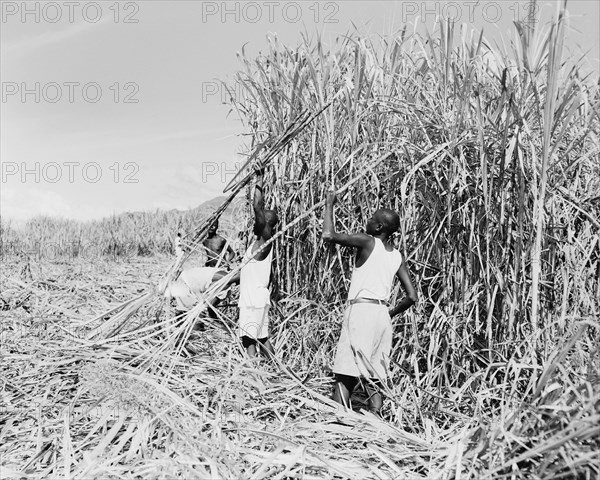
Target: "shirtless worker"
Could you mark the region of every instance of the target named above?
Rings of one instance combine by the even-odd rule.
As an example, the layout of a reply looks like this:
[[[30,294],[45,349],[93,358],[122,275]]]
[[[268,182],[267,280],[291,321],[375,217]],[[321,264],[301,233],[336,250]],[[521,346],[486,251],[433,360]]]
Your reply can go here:
[[[176,281],[172,282],[165,294],[165,296],[174,300],[176,310],[181,313],[191,309],[198,301],[211,284],[223,278],[228,273],[225,269],[219,268],[221,261],[221,255],[227,243],[225,239],[216,233],[218,228],[218,219],[208,228],[208,236],[203,243],[207,253],[207,259],[204,267],[190,268],[182,271]],[[217,318],[216,305],[227,297],[229,286],[234,283],[239,283],[239,272],[228,282],[224,289],[215,296],[208,304],[208,313],[211,318]],[[183,245],[181,232],[177,232],[175,243],[175,250],[178,261],[183,255],[185,250]],[[227,247],[225,258],[227,263],[235,257],[231,247]]]
[[[336,232],[333,215],[333,208],[335,201],[335,192],[328,192],[326,200],[323,236],[325,242],[356,248],[356,256],[341,333],[334,363],[335,384],[332,399],[348,407],[351,394],[359,381],[365,381],[365,387],[369,396],[369,411],[378,414],[382,406],[381,383],[387,378],[392,344],[392,327],[391,318],[407,309],[417,301],[417,293],[410,279],[407,267],[399,251],[393,248],[391,237],[399,228],[399,215],[390,209],[379,209],[367,220],[366,233],[345,234]],[[391,292],[394,276],[397,276],[407,296],[400,301],[394,308],[388,310],[388,303]]]
[[[217,233],[219,224],[218,219],[209,227],[207,238],[203,241],[203,245],[206,251],[207,257],[205,265],[207,267],[216,267],[223,263],[227,264],[232,261],[235,256],[233,249],[227,244],[227,240]],[[226,247],[225,254],[222,253]]]
[[[212,268],[228,266],[230,262],[234,259],[235,255],[232,249],[228,244],[227,240],[217,233],[219,222],[217,218],[208,230],[208,236],[203,242],[207,257],[205,263],[205,267]],[[209,312],[209,317],[217,319],[217,314],[216,309],[210,307]],[[228,293],[228,289],[222,293],[221,299],[227,298]]]
[[[275,227],[278,222],[277,212],[264,209],[263,186],[263,169],[257,172],[257,180],[254,193],[253,206],[255,220],[253,233],[257,237],[247,250],[242,261],[244,265],[241,270],[240,281],[240,293],[238,305],[240,310],[239,317],[239,334],[243,345],[249,357],[254,357],[259,349],[271,356],[275,352],[268,337],[270,296],[269,285],[273,252],[272,244],[268,246],[258,253],[256,253],[274,234]]]

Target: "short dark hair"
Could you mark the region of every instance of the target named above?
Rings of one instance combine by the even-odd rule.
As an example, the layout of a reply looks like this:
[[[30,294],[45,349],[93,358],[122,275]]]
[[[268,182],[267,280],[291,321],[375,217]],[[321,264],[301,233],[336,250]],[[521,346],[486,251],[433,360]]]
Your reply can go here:
[[[385,208],[381,208],[375,212],[374,216],[383,226],[383,230],[388,236],[393,234],[398,231],[400,226],[400,222],[399,215],[394,211],[390,209]]]

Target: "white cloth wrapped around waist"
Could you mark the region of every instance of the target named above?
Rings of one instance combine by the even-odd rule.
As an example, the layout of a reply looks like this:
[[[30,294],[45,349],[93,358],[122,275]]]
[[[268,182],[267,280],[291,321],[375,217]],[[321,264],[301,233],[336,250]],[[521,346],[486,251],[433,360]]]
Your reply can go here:
[[[202,295],[211,285],[215,274],[220,269],[213,267],[198,267],[184,270],[180,275],[176,281],[172,282],[167,288],[165,292],[165,297],[175,299],[178,309],[183,310],[189,310],[198,302]],[[227,289],[215,296],[222,300],[227,296]]]

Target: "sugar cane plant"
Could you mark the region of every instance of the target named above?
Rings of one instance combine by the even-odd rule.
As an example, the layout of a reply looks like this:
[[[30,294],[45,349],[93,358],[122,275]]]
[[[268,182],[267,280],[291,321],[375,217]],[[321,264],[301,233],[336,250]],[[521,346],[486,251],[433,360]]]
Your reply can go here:
[[[192,248],[202,242],[209,224],[239,192],[250,191],[253,167],[266,168],[265,197],[279,212],[281,226],[275,238],[273,321],[276,361],[258,366],[243,357],[235,335],[235,312],[227,311],[203,333],[191,335],[203,302],[185,316],[173,317],[157,294],[182,267],[181,259],[155,275],[156,285],[147,289],[134,274],[114,289],[126,289],[130,299],[107,310],[102,291],[90,289],[91,280],[80,281],[74,290],[55,285],[53,295],[45,283],[1,279],[39,299],[47,327],[47,342],[34,344],[32,354],[22,354],[32,340],[12,342],[1,369],[5,379],[3,398],[13,417],[0,430],[0,456],[3,475],[18,478],[167,478],[597,478],[598,470],[600,403],[599,366],[600,232],[599,90],[597,76],[588,75],[577,58],[564,58],[562,46],[568,20],[563,6],[549,28],[532,30],[518,23],[506,47],[492,46],[483,35],[442,23],[431,36],[402,32],[378,39],[354,32],[327,46],[316,36],[290,48],[270,36],[268,51],[253,60],[242,53],[230,104],[245,124],[247,162],[227,188],[230,198],[207,221],[186,223],[185,243]],[[396,323],[390,382],[385,387],[383,418],[337,409],[329,398],[329,368],[353,261],[343,249],[325,247],[320,239],[322,201],[329,187],[338,190],[338,228],[357,231],[379,205],[399,210],[402,221],[397,241],[420,290],[420,305]],[[133,222],[94,225],[97,237],[123,243],[125,230],[147,225]],[[42,221],[29,226],[33,236],[42,237],[54,227]],[[63,224],[63,230],[84,239],[93,229]],[[15,239],[14,230],[2,224],[2,245]],[[135,240],[152,251],[150,230]],[[81,313],[91,301],[100,306],[83,318]],[[64,333],[66,314],[78,330]],[[41,355],[42,371],[28,368]],[[4,302],[2,308],[14,309],[16,302]],[[164,240],[166,229],[153,233]]]

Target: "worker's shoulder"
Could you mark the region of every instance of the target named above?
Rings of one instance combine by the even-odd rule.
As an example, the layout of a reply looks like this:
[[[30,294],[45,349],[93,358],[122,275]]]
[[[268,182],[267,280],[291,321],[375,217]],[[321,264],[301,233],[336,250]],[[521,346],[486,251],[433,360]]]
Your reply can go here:
[[[224,245],[226,243],[226,239],[220,235],[216,234],[218,235],[215,235],[214,243],[220,246]]]
[[[227,241],[226,240],[226,239],[220,235],[219,234],[215,234],[215,235],[209,238],[206,238],[203,243],[206,244],[221,244]]]

